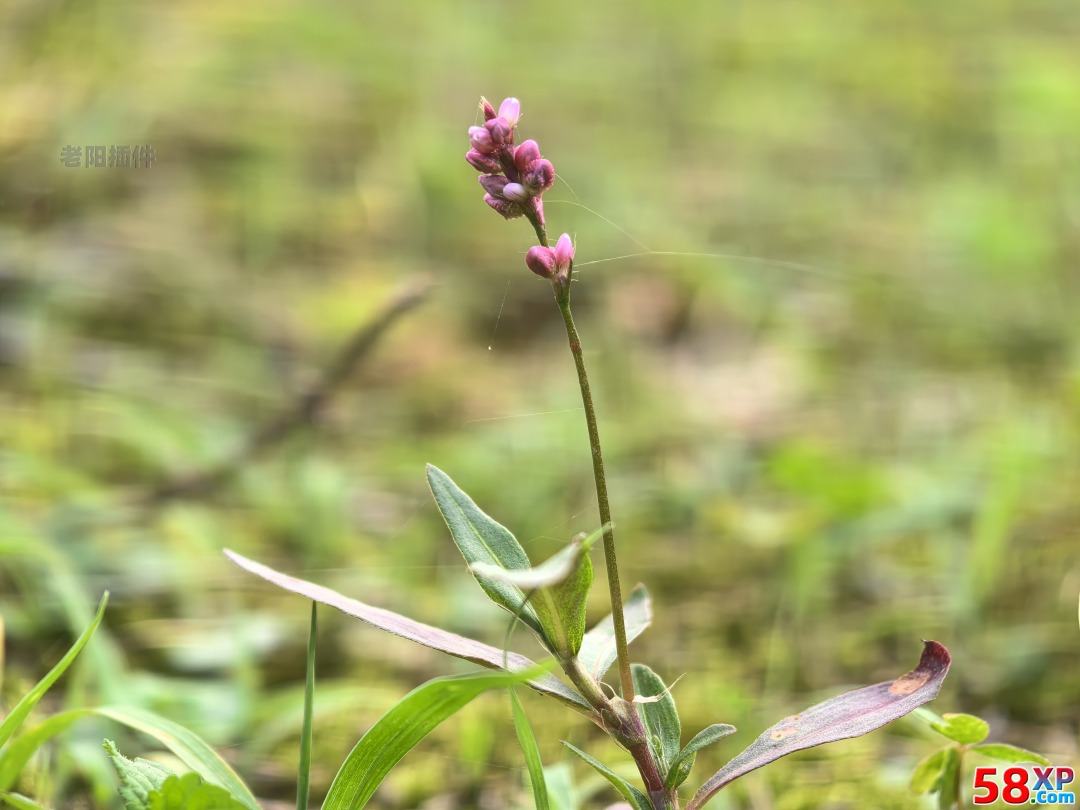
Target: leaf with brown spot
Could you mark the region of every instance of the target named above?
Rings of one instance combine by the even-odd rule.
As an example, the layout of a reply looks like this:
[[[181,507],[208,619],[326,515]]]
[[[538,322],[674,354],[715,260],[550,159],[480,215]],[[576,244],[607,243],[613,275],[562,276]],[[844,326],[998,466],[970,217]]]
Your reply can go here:
[[[951,658],[946,648],[936,641],[926,641],[920,662],[914,670],[894,680],[848,692],[807,709],[800,714],[786,718],[761,734],[756,741],[726,765],[701,787],[687,806],[686,810],[699,810],[725,786],[745,774],[791,753],[831,742],[863,735],[899,718],[936,697],[951,664]]]

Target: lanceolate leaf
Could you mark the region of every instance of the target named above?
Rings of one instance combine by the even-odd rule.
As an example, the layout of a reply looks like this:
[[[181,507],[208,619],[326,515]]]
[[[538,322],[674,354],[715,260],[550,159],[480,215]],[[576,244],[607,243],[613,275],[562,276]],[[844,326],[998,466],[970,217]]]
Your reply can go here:
[[[1033,763],[1046,766],[1051,764],[1049,760],[1039,754],[1007,744],[990,743],[971,746],[970,750],[987,757],[1001,761],[1013,763]]]
[[[562,740],[563,745],[575,753],[607,779],[635,810],[653,810],[652,805],[647,796],[598,760],[567,742]]]
[[[936,789],[941,779],[942,769],[946,762],[947,753],[949,749],[941,749],[929,755],[917,764],[913,772],[910,782],[910,788],[913,793],[920,795]]]
[[[456,544],[470,566],[481,563],[508,569],[527,569],[531,567],[527,554],[510,531],[489,516],[441,470],[429,464],[427,468],[428,482],[439,509],[450,530]],[[474,572],[477,581],[491,599],[514,615],[519,617],[543,638],[543,630],[532,606],[526,603],[526,597],[520,587],[495,580]]]
[[[692,767],[698,751],[703,748],[736,731],[734,726],[727,724],[713,724],[704,729],[692,738],[681,750],[670,767],[668,775],[665,781],[667,788],[678,787],[687,777]]]
[[[528,771],[530,787],[533,795],[535,810],[549,810],[550,806],[544,770],[537,742],[530,723],[523,707],[513,688],[509,687],[509,695],[511,700],[514,724],[519,743],[523,753]]]
[[[584,669],[599,682],[617,658],[613,619],[609,614],[584,635],[578,657]],[[632,642],[650,625],[652,617],[651,601],[644,585],[638,584],[633,590],[624,606],[624,617],[628,644]]]
[[[967,714],[944,714],[942,722],[931,723],[931,728],[940,734],[953,741],[962,744],[972,744],[982,742],[987,736],[989,732],[989,724],[980,718]]]
[[[950,655],[944,646],[934,641],[926,641],[920,662],[914,670],[895,680],[852,691],[811,707],[800,714],[786,718],[763,732],[755,742],[725,766],[701,787],[685,810],[698,810],[726,785],[743,775],[790,753],[834,741],[860,736],[878,728],[908,713],[936,696],[951,664]]]
[[[351,751],[335,777],[323,805],[323,810],[359,810],[365,806],[381,782],[402,757],[441,723],[477,696],[488,689],[510,686],[523,680],[525,676],[511,673],[499,673],[469,676],[445,677],[429,681],[408,694],[377,721]]]
[[[224,553],[240,567],[280,587],[336,609],[390,633],[465,660],[493,669],[503,669],[504,665],[513,672],[535,669],[536,663],[516,653],[507,653],[494,647],[407,618],[388,610],[370,606],[357,600],[346,597],[331,589],[281,573],[226,549]],[[591,707],[580,694],[553,676],[543,675],[531,679],[526,683],[536,690],[555,697],[576,709],[591,711]]]
[[[109,596],[107,591],[102,597],[96,614],[93,620],[63,657],[15,706],[0,725],[0,746],[3,746],[14,733],[51,686],[61,677],[79,654],[102,621]]]
[[[661,678],[646,665],[634,663],[631,668],[634,689],[637,696],[660,698],[657,700],[638,704],[638,710],[650,739],[650,744],[657,759],[662,777],[667,776],[669,768],[679,754],[681,738],[681,726],[674,700]]]

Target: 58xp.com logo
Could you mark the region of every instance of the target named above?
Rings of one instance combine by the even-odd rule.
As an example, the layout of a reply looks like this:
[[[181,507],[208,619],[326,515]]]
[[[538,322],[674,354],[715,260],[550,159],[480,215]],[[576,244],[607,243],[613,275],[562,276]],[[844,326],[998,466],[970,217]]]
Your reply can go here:
[[[989,805],[1000,799],[1007,805],[1076,805],[1076,796],[1072,790],[1064,790],[1074,779],[1074,770],[1070,767],[1010,767],[1003,770],[1000,785],[997,779],[999,768],[984,766],[975,768],[974,785],[975,793],[973,799],[974,805]]]

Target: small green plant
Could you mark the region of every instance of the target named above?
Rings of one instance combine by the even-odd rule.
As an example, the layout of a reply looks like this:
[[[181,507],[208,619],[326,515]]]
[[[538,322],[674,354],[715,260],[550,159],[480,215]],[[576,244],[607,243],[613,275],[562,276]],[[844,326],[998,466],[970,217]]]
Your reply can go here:
[[[916,766],[910,783],[912,791],[917,794],[936,794],[940,810],[964,809],[963,786],[971,782],[963,778],[964,770],[970,756],[983,757],[999,762],[1013,764],[1027,763],[1048,766],[1050,762],[1038,754],[1007,744],[983,742],[989,734],[990,725],[980,718],[969,714],[956,713],[944,715],[931,722],[930,727],[950,743],[929,755]]]
[[[444,471],[429,465],[426,476],[436,503],[474,578],[488,597],[533,633],[566,677],[565,682],[521,655],[432,627],[282,573],[226,549],[232,562],[276,585],[342,611],[387,632],[500,672],[496,674],[438,679],[422,685],[396,705],[356,744],[331,786],[324,810],[361,809],[396,762],[433,728],[484,690],[524,683],[573,710],[606,732],[633,760],[641,780],[636,786],[584,751],[565,745],[606,779],[634,810],[679,810],[679,788],[690,775],[698,751],[735,730],[724,722],[708,726],[683,745],[681,724],[671,690],[651,667],[630,660],[629,645],[649,626],[653,609],[645,586],[634,587],[624,605],[598,425],[581,340],[570,307],[576,246],[566,233],[550,246],[542,198],[555,180],[555,169],[532,140],[514,144],[521,104],[508,97],[497,111],[485,99],[480,102],[485,124],[470,128],[467,162],[479,172],[485,203],[507,220],[525,218],[539,241],[525,256],[526,267],[549,282],[565,329],[579,384],[588,432],[600,528],[592,537],[576,538],[549,560],[534,566],[513,533],[483,511]],[[917,667],[896,679],[848,692],[778,721],[710,778],[703,782],[684,807],[699,810],[732,781],[789,753],[869,733],[935,698],[952,662],[945,646],[927,640]],[[536,807],[545,810],[554,805],[528,721],[511,688],[515,728],[525,756]],[[585,603],[594,577],[589,548],[601,536],[612,613],[586,631]],[[606,674],[613,666],[616,674],[609,685]]]

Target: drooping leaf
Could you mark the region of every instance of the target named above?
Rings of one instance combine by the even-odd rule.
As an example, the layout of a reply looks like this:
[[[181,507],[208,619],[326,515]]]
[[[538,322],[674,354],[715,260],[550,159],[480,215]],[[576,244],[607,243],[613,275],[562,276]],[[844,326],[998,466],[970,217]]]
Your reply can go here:
[[[470,566],[481,563],[505,569],[527,569],[531,567],[527,554],[510,531],[482,511],[468,495],[458,487],[444,472],[429,464],[427,468],[427,478],[437,505],[457,546]],[[538,618],[532,606],[526,603],[526,596],[520,587],[492,579],[474,572],[474,576],[489,598],[512,614],[519,617],[543,638],[543,632]]]
[[[946,761],[946,749],[940,749],[921,760],[914,769],[910,783],[910,788],[913,793],[920,795],[935,790],[939,783],[943,767]]]
[[[714,724],[705,728],[691,739],[682,749],[671,764],[665,783],[668,788],[677,787],[683,783],[688,776],[696,759],[697,752],[703,748],[736,731],[734,726],[727,724]]]
[[[593,581],[593,567],[587,555],[592,543],[602,535],[599,530],[586,539],[574,541],[536,568],[510,570],[484,563],[477,563],[471,566],[472,571],[493,581],[516,585],[523,589],[540,622],[547,647],[565,660],[577,655],[584,637],[586,614],[586,600]]]
[[[237,801],[225,790],[219,786],[206,781],[198,773],[188,773],[181,775],[172,775],[165,780],[161,787],[150,794],[149,810],[244,810],[245,806]]]
[[[966,745],[982,742],[989,733],[989,724],[980,718],[967,714],[956,713],[943,715],[943,723],[932,723],[931,727],[938,733],[955,742]]]
[[[109,593],[105,592],[102,597],[96,614],[93,620],[63,657],[15,706],[0,725],[0,746],[4,745],[11,737],[52,685],[61,677],[79,654],[101,622],[108,602]]]
[[[120,753],[112,741],[104,740],[103,747],[110,758],[120,778],[119,793],[125,804],[125,810],[150,810],[150,794],[159,789],[168,777],[175,775],[173,771],[163,765],[139,758],[131,760]]]
[[[193,732],[177,723],[147,710],[136,707],[118,706],[109,706],[93,709],[94,713],[114,720],[152,737],[160,742],[190,768],[209,782],[219,786],[249,810],[259,810],[259,806],[249,788],[230,766],[216,753],[212,747]]]
[[[584,635],[578,657],[584,669],[599,682],[617,658],[613,617],[609,615],[599,622]],[[624,619],[628,645],[634,640],[650,625],[652,617],[651,601],[644,585],[638,584],[633,590],[624,606]]]
[[[1007,744],[988,743],[971,746],[971,750],[992,759],[1010,763],[1033,763],[1048,767],[1051,764],[1049,760],[1039,754]]]
[[[516,653],[510,653],[468,638],[406,618],[391,611],[371,606],[344,596],[331,589],[281,573],[226,549],[224,553],[238,566],[284,589],[301,595],[355,617],[380,629],[450,655],[493,669],[504,669],[504,660],[509,671],[516,672],[535,669],[537,665],[532,661]],[[575,709],[591,711],[591,707],[581,695],[550,674],[534,677],[527,684],[538,691],[555,697]]]
[[[576,754],[608,780],[630,805],[636,810],[653,810],[652,805],[647,796],[601,762],[566,741],[561,743]]]
[[[939,778],[933,791],[937,793],[939,810],[949,810],[953,808],[959,793],[960,765],[960,756],[957,748],[951,746],[943,749],[944,755]]]
[[[658,700],[638,703],[638,712],[642,719],[662,776],[666,777],[670,767],[679,754],[681,739],[681,725],[673,697],[659,676],[646,665],[634,662],[631,667],[634,690],[636,695]]]
[[[808,708],[803,713],[786,718],[763,732],[754,743],[728,763],[701,787],[687,806],[686,810],[698,810],[726,785],[743,775],[788,754],[826,743],[859,736],[881,727],[933,699],[937,694],[951,664],[951,659],[946,648],[938,642],[926,641],[918,667],[900,678],[849,692]]]
[[[492,688],[506,687],[524,681],[528,673],[503,673],[437,678],[422,685],[405,696],[375,723],[351,751],[335,777],[323,805],[323,810],[359,810],[365,806],[381,782],[401,758],[441,723],[481,693]]]
[[[529,778],[529,782],[536,810],[549,810],[548,792],[544,770],[537,742],[526,714],[512,686],[509,690],[512,707],[514,724],[517,737],[525,759]]]

